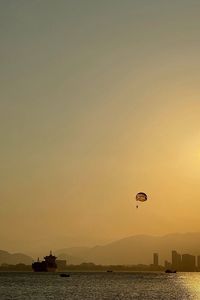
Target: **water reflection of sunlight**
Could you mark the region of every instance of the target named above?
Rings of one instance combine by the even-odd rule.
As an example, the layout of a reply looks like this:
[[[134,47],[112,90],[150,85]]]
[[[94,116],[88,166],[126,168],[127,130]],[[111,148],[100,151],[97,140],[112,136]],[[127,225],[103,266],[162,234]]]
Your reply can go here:
[[[189,292],[188,294],[190,295],[189,298],[190,299],[200,300],[200,273],[182,273],[179,278],[183,285],[185,289]]]

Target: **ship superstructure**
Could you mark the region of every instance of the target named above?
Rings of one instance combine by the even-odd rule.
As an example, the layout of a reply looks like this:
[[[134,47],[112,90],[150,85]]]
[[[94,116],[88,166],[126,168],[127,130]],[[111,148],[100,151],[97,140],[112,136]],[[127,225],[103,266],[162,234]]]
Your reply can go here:
[[[39,261],[39,257],[38,260],[38,261],[33,263],[32,265],[32,269],[36,272],[55,272],[57,268],[56,259],[57,257],[51,254],[53,253],[50,250],[50,255],[44,257],[44,261]]]

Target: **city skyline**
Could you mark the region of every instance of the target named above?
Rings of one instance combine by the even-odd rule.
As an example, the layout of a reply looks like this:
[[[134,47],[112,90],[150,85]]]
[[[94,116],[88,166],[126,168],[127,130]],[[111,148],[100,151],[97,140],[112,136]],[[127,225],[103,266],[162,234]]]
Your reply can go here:
[[[64,259],[75,265],[78,265],[85,262],[92,262],[98,265],[104,265],[108,264],[119,265],[130,265],[139,263],[146,265],[152,264],[152,253],[155,254],[155,261],[154,265],[158,264],[164,266],[166,261],[171,262],[171,249],[176,249],[178,253],[185,254],[189,253],[192,255],[197,257],[200,253],[200,233],[190,233],[188,234],[175,234],[157,237],[156,236],[138,235],[116,241],[103,245],[99,245],[88,247],[72,247],[66,246],[59,249],[52,247],[50,248],[59,258]],[[43,248],[38,243],[36,251],[27,251],[25,248],[17,251],[17,253],[8,249],[0,249],[0,264],[4,262],[4,259],[8,259],[8,261],[19,262],[19,257],[23,257],[23,261],[27,262],[31,257],[35,259],[38,257],[43,257],[45,253],[49,252],[49,247]],[[179,255],[179,264],[181,264],[181,255]],[[14,253],[10,255],[8,252]],[[159,254],[159,257],[156,255]]]
[[[69,261],[71,260],[59,256],[55,256],[51,250],[49,255],[44,256],[42,260],[38,257],[36,261],[32,259],[32,264],[26,264],[22,261],[20,261],[16,264],[13,263],[11,264],[5,261],[2,263],[0,263],[0,270],[12,270],[10,271],[19,270],[17,271],[24,270],[28,271],[41,272],[53,272],[61,270],[76,270],[80,269],[87,270],[104,270],[106,267],[111,266],[116,270],[121,271],[126,269],[130,271],[132,270],[157,271],[169,271],[173,273],[180,272],[200,272],[200,255],[195,256],[188,253],[184,253],[180,254],[175,250],[171,250],[171,260],[169,261],[165,260],[163,265],[159,263],[159,253],[152,253],[152,263],[146,265],[141,263],[124,265],[118,264],[111,265],[97,264],[91,261],[91,262],[86,261],[79,264],[74,264]]]

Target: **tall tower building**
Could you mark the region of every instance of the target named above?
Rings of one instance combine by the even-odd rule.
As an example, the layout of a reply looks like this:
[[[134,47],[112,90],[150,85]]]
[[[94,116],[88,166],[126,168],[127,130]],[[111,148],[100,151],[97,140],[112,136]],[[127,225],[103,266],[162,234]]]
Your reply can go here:
[[[178,252],[177,254],[177,251],[173,250],[172,253],[172,268],[176,270],[180,270],[181,268],[181,256]]]
[[[182,257],[182,270],[185,271],[195,271],[196,269],[195,260],[195,256],[188,254],[183,254]]]
[[[200,269],[200,255],[198,255],[197,258],[197,267],[199,271]]]
[[[159,258],[158,253],[153,253],[153,264],[154,266],[158,266]]]

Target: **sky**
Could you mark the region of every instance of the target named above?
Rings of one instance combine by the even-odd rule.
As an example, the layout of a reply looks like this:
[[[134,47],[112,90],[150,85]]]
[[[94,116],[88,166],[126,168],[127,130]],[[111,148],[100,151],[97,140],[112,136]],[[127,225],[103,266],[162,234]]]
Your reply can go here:
[[[200,189],[199,185],[200,173],[200,60],[199,56],[200,50],[200,2],[196,0],[57,0],[0,0],[0,137],[1,141],[0,154],[0,249],[11,251],[44,251],[65,247],[103,244],[125,237],[137,234],[161,235],[177,232],[200,232]],[[148,193],[148,200],[136,209],[135,196],[140,190]]]

